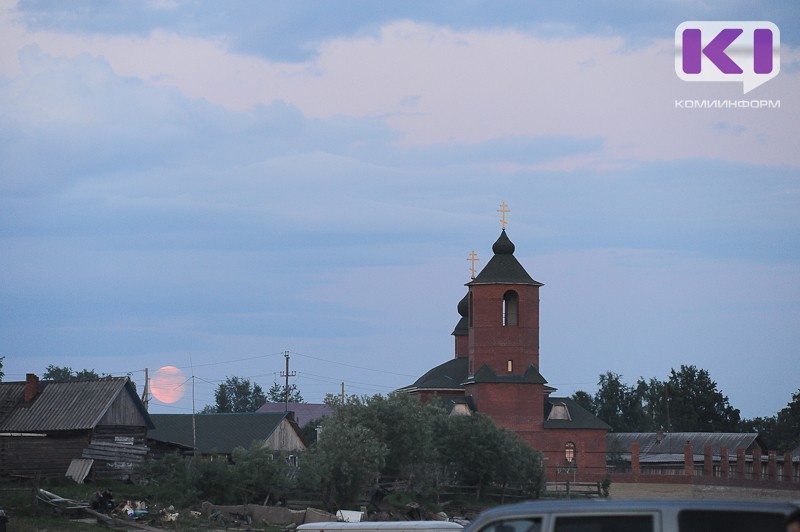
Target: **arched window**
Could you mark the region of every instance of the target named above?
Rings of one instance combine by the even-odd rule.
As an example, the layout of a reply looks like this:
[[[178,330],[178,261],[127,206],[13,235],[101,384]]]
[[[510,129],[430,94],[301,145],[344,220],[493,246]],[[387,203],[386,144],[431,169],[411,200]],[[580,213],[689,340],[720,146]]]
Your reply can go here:
[[[576,458],[575,453],[576,447],[574,442],[568,441],[565,445],[565,461],[569,464],[575,464]]]
[[[519,298],[517,292],[510,290],[503,295],[503,317],[502,315],[503,322],[503,326],[518,325],[518,316]]]

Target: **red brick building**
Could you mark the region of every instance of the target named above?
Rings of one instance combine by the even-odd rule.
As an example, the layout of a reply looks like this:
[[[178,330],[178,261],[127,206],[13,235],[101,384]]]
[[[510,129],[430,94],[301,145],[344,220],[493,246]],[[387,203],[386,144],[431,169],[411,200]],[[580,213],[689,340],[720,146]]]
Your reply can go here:
[[[540,373],[539,340],[539,289],[543,285],[532,278],[514,256],[515,247],[504,230],[492,248],[494,255],[479,274],[467,286],[469,291],[457,306],[461,318],[452,334],[455,338],[455,358],[430,370],[413,384],[400,390],[419,395],[424,401],[436,397],[453,404],[454,413],[481,412],[492,418],[496,425],[512,430],[534,448],[543,452],[548,479],[567,478],[581,480],[594,480],[604,477],[606,469],[606,435],[610,427],[567,397],[553,397],[554,390]]]

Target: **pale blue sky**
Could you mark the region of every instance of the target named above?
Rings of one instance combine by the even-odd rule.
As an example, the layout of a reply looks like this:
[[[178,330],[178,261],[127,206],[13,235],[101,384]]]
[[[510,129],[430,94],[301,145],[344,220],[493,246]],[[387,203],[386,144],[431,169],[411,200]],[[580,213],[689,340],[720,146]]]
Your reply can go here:
[[[664,378],[683,363],[705,368],[744,417],[773,415],[800,386],[800,153],[797,149],[800,83],[798,2],[659,2],[371,2],[19,2],[0,0],[0,348],[8,381],[53,364],[131,376],[141,388],[146,367],[195,365],[197,408],[212,402],[215,385],[229,376],[247,377],[267,388],[284,368],[283,351],[290,351],[294,381],[308,401],[320,401],[326,393],[388,393],[452,356],[456,306],[469,280],[467,254],[474,249],[485,264],[501,228],[496,211],[503,200],[510,205],[508,233],[527,272],[541,282],[541,372],[561,394],[595,390],[598,374],[612,370],[631,383],[640,376]],[[674,72],[674,32],[685,20],[770,20],[781,30],[781,73],[743,98],[740,83],[683,83]],[[675,99],[780,99],[781,109],[676,110]],[[189,397],[174,405],[152,404],[155,412],[191,412]]]

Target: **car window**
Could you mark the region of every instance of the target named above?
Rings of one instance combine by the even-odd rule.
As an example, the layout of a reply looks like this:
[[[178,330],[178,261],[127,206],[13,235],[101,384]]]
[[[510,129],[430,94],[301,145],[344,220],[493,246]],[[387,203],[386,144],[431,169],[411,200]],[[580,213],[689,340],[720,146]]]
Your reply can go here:
[[[779,513],[763,512],[723,511],[713,510],[683,510],[678,514],[679,532],[714,532],[718,531],[733,532],[785,532],[785,516]]]
[[[653,532],[653,515],[594,515],[592,516],[560,516],[556,518],[554,532]]]
[[[541,518],[526,518],[528,519],[508,520],[495,522],[484,528],[483,528],[481,532],[541,532]]]

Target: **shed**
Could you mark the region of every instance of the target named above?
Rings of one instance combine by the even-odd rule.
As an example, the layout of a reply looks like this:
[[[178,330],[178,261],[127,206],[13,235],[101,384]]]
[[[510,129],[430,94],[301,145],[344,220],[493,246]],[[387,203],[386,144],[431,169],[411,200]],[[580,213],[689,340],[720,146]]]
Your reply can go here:
[[[92,460],[91,473],[94,477],[111,478],[127,478],[137,464],[143,461],[147,453],[146,436],[153,424],[130,379],[126,377],[112,377],[88,379],[41,381],[33,374],[28,374],[24,382],[0,382],[0,475],[63,477],[74,459]]]

